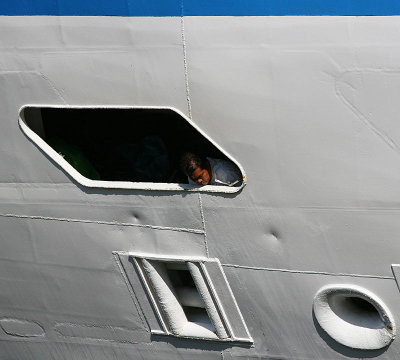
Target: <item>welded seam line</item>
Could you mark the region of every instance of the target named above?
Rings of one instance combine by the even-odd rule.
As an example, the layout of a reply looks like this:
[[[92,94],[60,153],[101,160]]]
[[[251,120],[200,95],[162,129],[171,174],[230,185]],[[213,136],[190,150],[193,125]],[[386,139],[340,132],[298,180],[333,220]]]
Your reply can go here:
[[[3,70],[5,71],[0,71],[0,75],[22,74],[31,74],[36,75],[42,78],[46,82],[47,82],[50,87],[62,101],[65,105],[69,105],[68,104],[64,97],[61,93],[54,85],[52,81],[45,75],[40,72],[32,70],[26,70],[28,71],[20,70]]]
[[[41,216],[28,215],[6,214],[1,214],[0,212],[0,217],[22,218],[27,219],[47,220],[52,221],[70,222],[79,223],[84,223],[104,225],[124,226],[131,227],[148,228],[158,230],[166,230],[180,232],[185,232],[199,234],[204,234],[204,231],[199,229],[192,229],[184,228],[168,227],[152,225],[142,224],[123,223],[95,220],[76,219],[68,218],[61,218]]]
[[[206,229],[206,223],[204,215],[202,200],[201,195],[202,194],[198,193],[199,203],[201,218],[203,228],[204,240],[206,253],[206,257],[209,257],[209,253],[207,236]]]
[[[390,276],[368,275],[359,274],[339,273],[335,273],[319,271],[294,270],[273,268],[257,267],[240,265],[230,264],[221,264],[222,266],[229,267],[246,269],[253,270],[257,270],[275,272],[293,273],[298,274],[324,275],[335,276],[357,277],[364,278],[384,279],[389,280],[395,280],[395,278]]]
[[[393,208],[386,207],[388,208],[378,207],[346,207],[332,206],[328,207],[324,206],[298,206],[300,207],[287,208],[287,209],[311,211],[330,211],[353,212],[399,212],[400,208],[396,208],[392,207]],[[282,208],[280,209],[284,209],[286,208]]]
[[[183,52],[184,76],[185,74],[185,85],[186,95],[188,110],[188,115],[190,120],[192,120],[191,102],[190,97],[189,81],[188,70],[187,58],[186,43],[185,33],[184,18],[184,0],[182,0],[181,3],[181,33]]]
[[[64,338],[75,338],[79,337],[79,338],[88,340],[112,342],[123,343],[135,344],[140,343],[136,341],[111,339],[102,337],[84,336],[83,337],[77,334],[75,335],[67,335],[62,333],[61,327],[63,326],[67,329],[81,328],[94,329],[98,329],[111,330],[115,335],[115,330],[125,330],[134,333],[135,329],[117,326],[102,325],[82,323],[79,324],[67,322],[56,322],[53,330],[59,335]]]
[[[139,317],[146,332],[150,333],[149,332],[148,328],[150,328],[149,324],[143,319],[145,318],[142,310],[139,304],[135,294],[132,288],[128,278],[123,268],[123,266],[120,259],[118,254],[115,252],[113,252],[113,256],[115,260],[119,270],[122,276],[127,287],[133,302],[135,306],[138,313]]]
[[[66,105],[68,105],[68,103],[65,99],[65,98],[62,94],[62,90],[57,89],[53,83],[48,77],[41,73],[39,73],[39,76],[45,80],[49,85],[52,89],[59,97],[64,103]]]
[[[347,100],[338,87],[338,81],[339,80],[335,79],[335,91],[338,98],[342,100],[344,104],[348,106],[348,107],[357,117],[359,119],[376,135],[385,143],[391,148],[398,153],[400,153],[400,148],[398,144],[387,134],[377,126],[358,110],[358,108],[349,101]],[[342,78],[343,76],[345,74],[342,74]]]

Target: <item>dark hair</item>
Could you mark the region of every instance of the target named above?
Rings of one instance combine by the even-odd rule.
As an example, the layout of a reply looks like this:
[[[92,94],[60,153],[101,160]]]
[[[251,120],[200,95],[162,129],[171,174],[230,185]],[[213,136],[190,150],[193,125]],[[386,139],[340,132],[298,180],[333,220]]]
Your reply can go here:
[[[196,154],[190,152],[186,152],[181,156],[180,161],[180,165],[181,169],[186,175],[190,177],[195,170],[195,169],[199,168],[204,169],[205,167],[205,159]]]

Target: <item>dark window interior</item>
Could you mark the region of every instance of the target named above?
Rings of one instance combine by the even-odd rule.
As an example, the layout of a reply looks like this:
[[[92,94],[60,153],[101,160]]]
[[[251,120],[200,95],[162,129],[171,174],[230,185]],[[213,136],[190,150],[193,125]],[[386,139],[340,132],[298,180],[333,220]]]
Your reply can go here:
[[[112,181],[154,182],[163,183],[187,183],[187,177],[179,170],[179,159],[182,153],[189,151],[205,156],[222,159],[227,159],[214,145],[205,138],[177,113],[168,109],[78,109],[56,108],[27,108],[24,113],[27,125],[40,136],[86,177],[94,179]],[[38,117],[40,123],[38,127]]]

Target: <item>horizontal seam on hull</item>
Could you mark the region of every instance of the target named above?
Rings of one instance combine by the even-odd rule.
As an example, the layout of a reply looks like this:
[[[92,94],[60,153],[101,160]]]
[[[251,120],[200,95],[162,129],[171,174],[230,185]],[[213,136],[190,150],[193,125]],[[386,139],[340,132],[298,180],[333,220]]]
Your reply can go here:
[[[199,234],[204,234],[203,230],[172,227],[157,226],[155,225],[142,224],[122,223],[117,222],[89,220],[81,219],[61,218],[41,216],[28,215],[8,214],[0,214],[0,217],[20,218],[27,219],[54,221],[68,222],[85,223],[105,225],[123,226],[144,228],[148,228],[158,230],[165,230],[181,232],[185,232]]]
[[[359,274],[339,273],[335,273],[320,271],[295,270],[287,269],[272,268],[258,267],[230,264],[221,264],[222,266],[227,267],[239,268],[253,270],[257,270],[275,272],[282,272],[300,274],[322,275],[337,276],[355,277],[366,278],[370,278],[390,280],[395,280],[395,278],[389,276],[369,275]]]

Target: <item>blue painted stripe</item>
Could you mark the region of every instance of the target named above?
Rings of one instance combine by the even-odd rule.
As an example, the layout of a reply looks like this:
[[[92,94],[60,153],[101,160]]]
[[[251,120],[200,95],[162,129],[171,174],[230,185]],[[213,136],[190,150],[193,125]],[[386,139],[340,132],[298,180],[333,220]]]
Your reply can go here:
[[[375,16],[400,15],[400,0],[0,0],[0,15],[40,15],[85,16],[152,16],[156,17],[177,16],[272,16],[297,15],[308,15]]]

